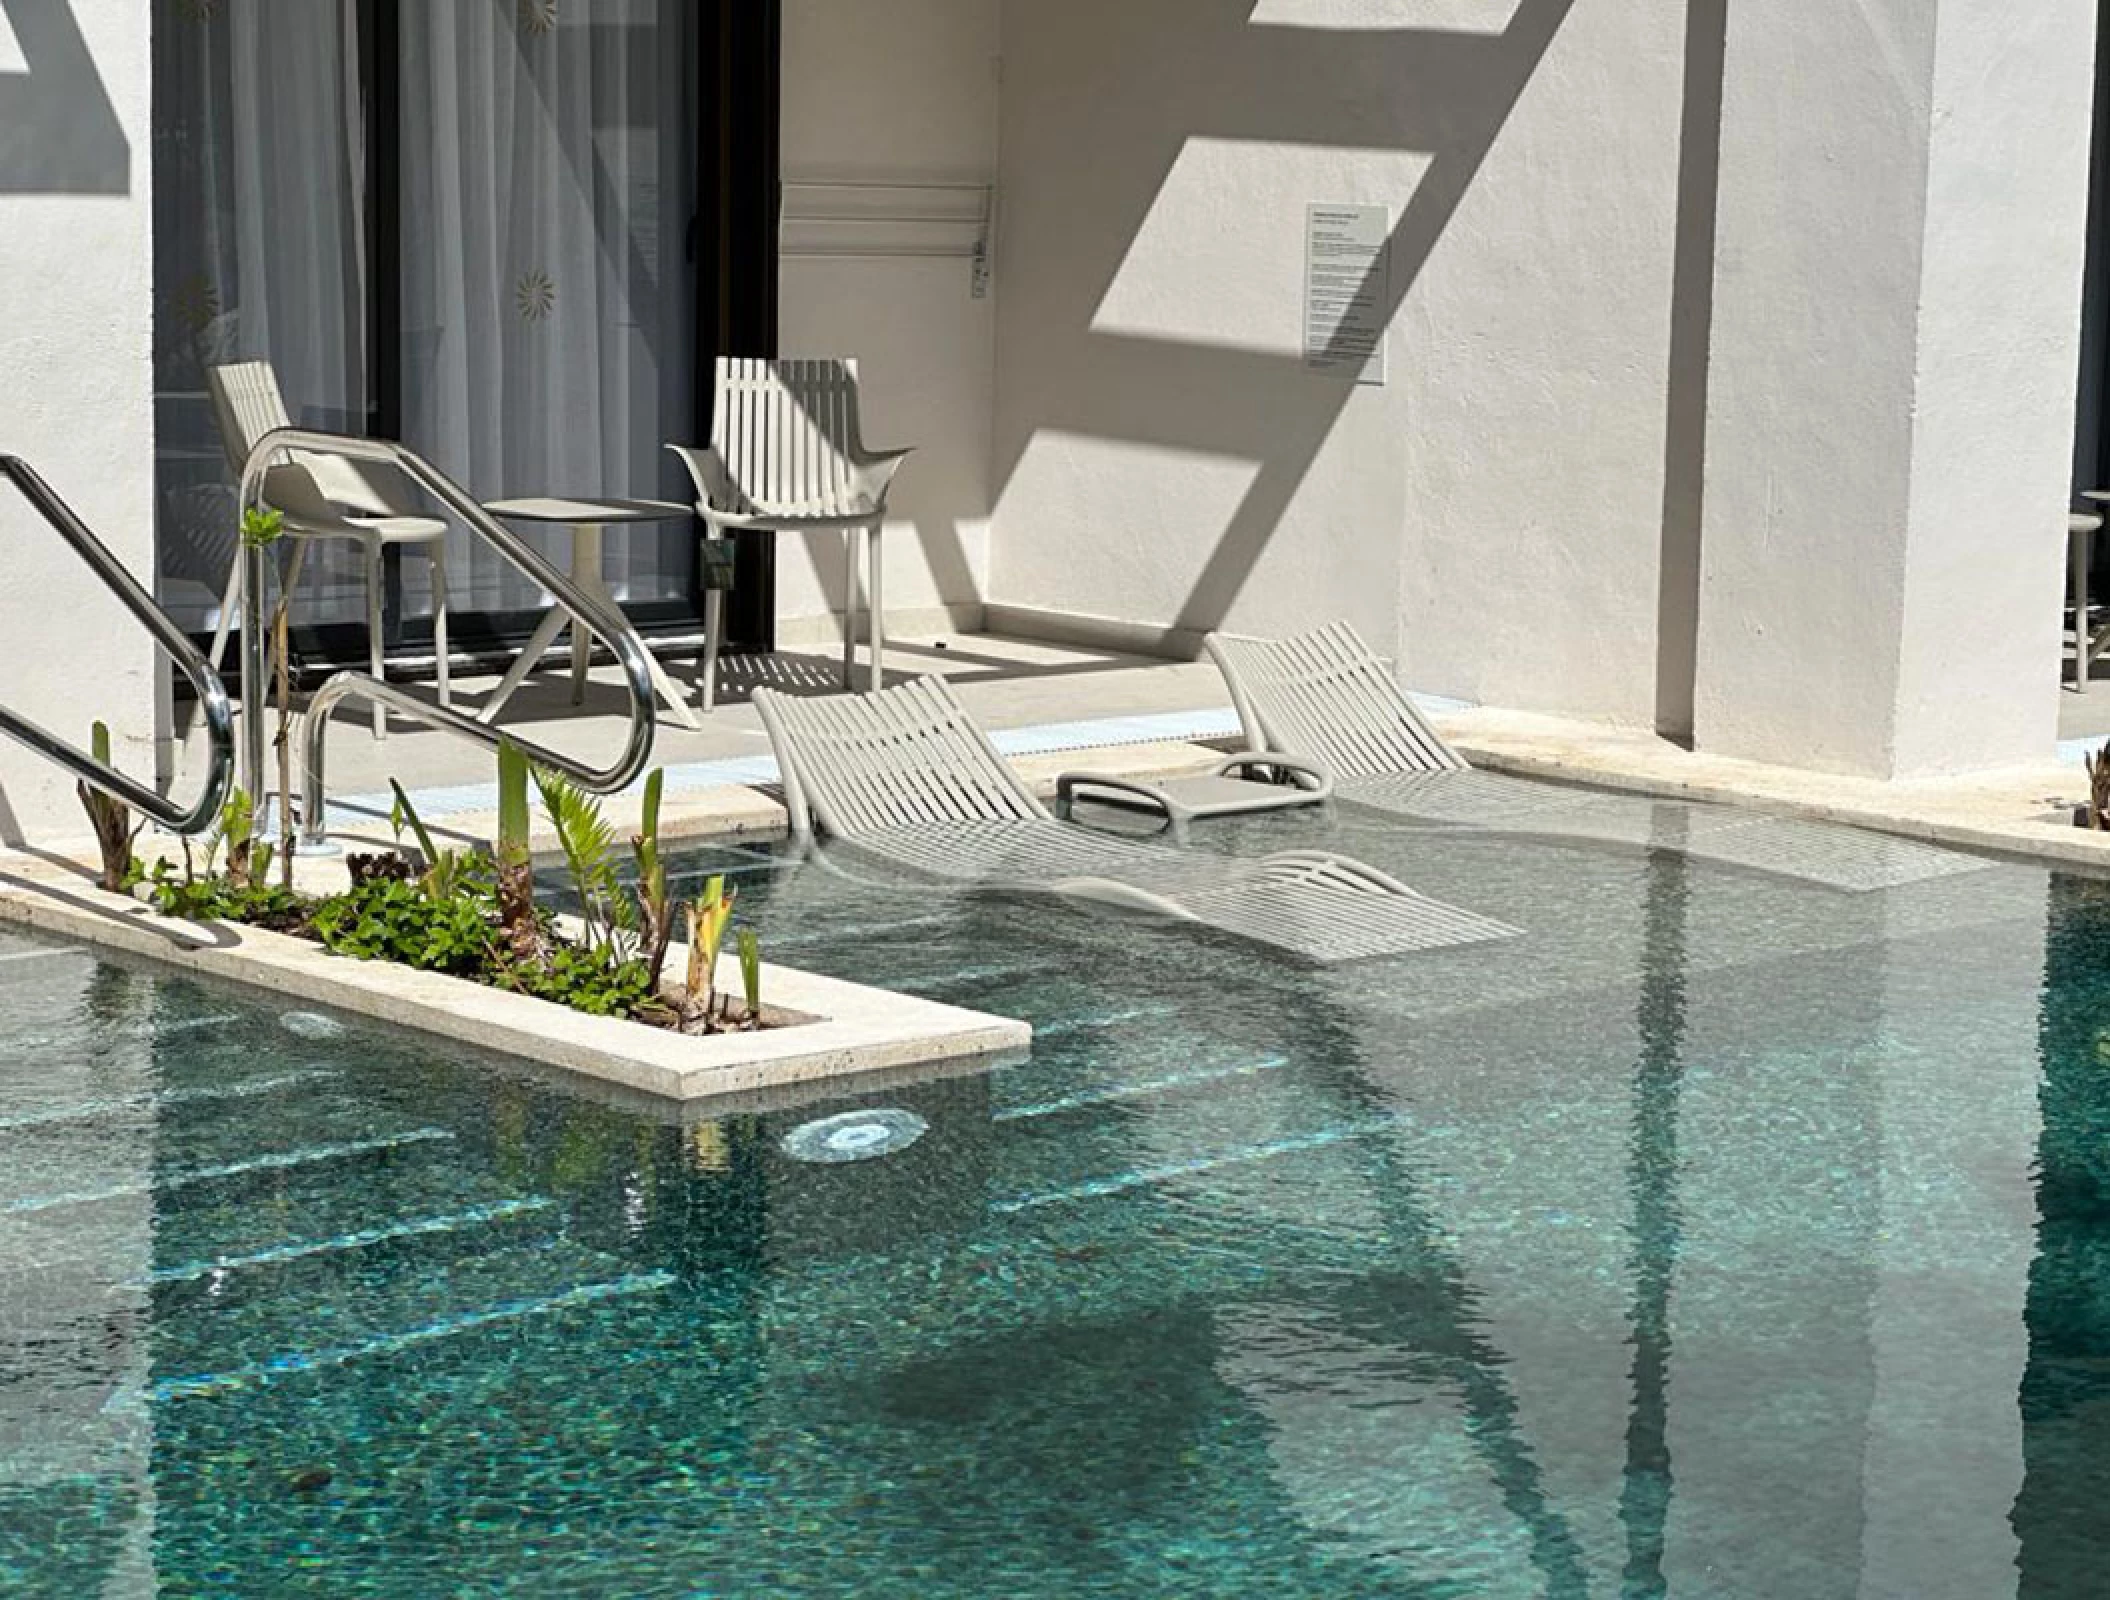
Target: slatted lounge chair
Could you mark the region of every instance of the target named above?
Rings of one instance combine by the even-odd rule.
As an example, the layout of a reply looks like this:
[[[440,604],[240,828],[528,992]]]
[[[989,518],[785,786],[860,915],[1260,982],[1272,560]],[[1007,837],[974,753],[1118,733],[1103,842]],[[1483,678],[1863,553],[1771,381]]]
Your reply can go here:
[[[1336,801],[1422,822],[1492,830],[1555,840],[1681,850],[1693,857],[1849,891],[1866,892],[1983,868],[1989,864],[1974,857],[1859,830],[1766,815],[1738,808],[1595,793],[1475,770],[1440,737],[1350,625],[1337,622],[1296,637],[1271,641],[1212,633],[1205,645],[1226,679],[1247,741],[1257,750],[1281,750],[1313,763],[1332,776]]]
[[[1322,962],[1448,947],[1512,936],[1517,929],[1433,900],[1359,862],[1330,852],[1290,851],[1258,859],[1226,858],[1113,837],[1055,819],[998,754],[940,679],[922,679],[862,697],[799,698],[760,688],[752,696],[776,751],[795,840],[828,835],[834,847],[916,876],[994,890],[1053,893],[1199,923]]]

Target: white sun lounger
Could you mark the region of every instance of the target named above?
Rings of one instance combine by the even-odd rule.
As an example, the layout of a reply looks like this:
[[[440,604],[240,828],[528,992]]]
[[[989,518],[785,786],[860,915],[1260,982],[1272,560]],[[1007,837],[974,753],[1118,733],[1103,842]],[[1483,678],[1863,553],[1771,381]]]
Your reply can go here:
[[[1205,645],[1226,679],[1247,741],[1256,750],[1280,750],[1314,764],[1332,777],[1336,801],[1415,820],[1566,841],[1678,850],[1697,858],[1845,890],[1866,892],[1986,868],[1978,858],[1865,831],[1726,807],[1599,793],[1473,770],[1437,733],[1349,624],[1336,622],[1296,637],[1269,641],[1212,633]]]
[[[795,840],[827,835],[837,847],[922,877],[994,890],[1051,893],[1199,923],[1322,962],[1448,947],[1513,936],[1518,930],[1488,918],[1438,902],[1351,858],[1324,851],[1288,851],[1257,859],[1222,857],[1115,838],[1055,819],[988,742],[940,679],[923,679],[862,697],[799,698],[760,688],[752,696],[776,751]]]

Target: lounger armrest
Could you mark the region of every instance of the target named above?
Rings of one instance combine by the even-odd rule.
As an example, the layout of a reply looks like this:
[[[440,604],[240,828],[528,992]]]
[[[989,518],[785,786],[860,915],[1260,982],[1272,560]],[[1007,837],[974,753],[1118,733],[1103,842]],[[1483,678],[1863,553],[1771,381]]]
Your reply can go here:
[[[679,458],[688,471],[697,494],[697,509],[701,514],[713,510],[733,512],[743,499],[736,490],[728,467],[716,450],[710,446],[694,447],[669,443],[664,447]]]
[[[861,451],[853,464],[859,492],[872,506],[881,507],[894,477],[903,463],[913,452],[914,446],[897,450],[877,451]]]
[[[1334,786],[1330,773],[1315,763],[1279,752],[1264,750],[1247,750],[1227,757],[1215,766],[1211,775],[1224,776],[1234,773],[1248,773],[1257,768],[1265,768],[1288,776],[1297,787],[1323,797],[1330,796]]]
[[[1175,822],[1181,821],[1185,810],[1164,788],[1139,780],[1113,775],[1088,772],[1069,772],[1058,776],[1056,786],[1056,807],[1058,815],[1066,816],[1079,790],[1114,791],[1136,797]]]

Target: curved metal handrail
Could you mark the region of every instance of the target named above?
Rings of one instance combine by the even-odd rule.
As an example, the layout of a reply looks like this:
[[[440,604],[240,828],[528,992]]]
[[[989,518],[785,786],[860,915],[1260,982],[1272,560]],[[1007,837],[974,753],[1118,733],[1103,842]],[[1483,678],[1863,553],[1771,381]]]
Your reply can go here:
[[[0,473],[89,566],[102,583],[149,632],[194,688],[203,711],[210,753],[204,792],[188,809],[58,738],[29,720],[0,707],[0,732],[74,774],[81,781],[178,833],[195,834],[212,826],[224,806],[232,777],[234,753],[233,710],[222,682],[190,640],[80,518],[24,460],[0,454]]]
[[[239,507],[243,515],[261,503],[261,482],[274,457],[298,449],[394,466],[545,591],[612,652],[622,672],[630,703],[629,738],[614,764],[598,769],[531,740],[512,739],[532,760],[563,773],[592,793],[612,793],[638,778],[650,759],[654,734],[654,694],[646,648],[625,617],[574,582],[421,456],[396,442],[283,427],[261,437],[246,459],[241,479]],[[311,697],[305,719],[302,843],[313,845],[325,839],[326,737],[330,715],[343,700],[356,696],[494,751],[510,735],[470,716],[422,700],[361,670],[344,670],[330,677]],[[264,548],[244,543],[242,669],[246,700],[261,705],[259,687],[264,680]],[[252,793],[260,793],[264,766],[263,719],[244,713],[243,780]]]

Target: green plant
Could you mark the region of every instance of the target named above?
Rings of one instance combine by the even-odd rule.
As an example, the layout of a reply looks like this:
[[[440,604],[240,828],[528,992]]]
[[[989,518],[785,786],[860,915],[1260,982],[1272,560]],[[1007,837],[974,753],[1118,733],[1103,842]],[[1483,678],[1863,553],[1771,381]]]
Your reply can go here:
[[[635,920],[629,900],[623,894],[615,865],[616,832],[603,813],[599,800],[557,773],[536,766],[533,775],[579,898],[585,948],[604,951],[621,960],[634,955]]]
[[[345,894],[330,897],[315,905],[310,918],[315,935],[333,952],[359,959],[390,960],[415,968],[474,977],[492,963],[493,931],[487,902],[467,895],[432,898],[417,885],[398,878],[369,878]]]
[[[664,865],[659,852],[659,821],[664,773],[657,768],[648,776],[644,790],[641,829],[631,842],[638,869],[637,893],[642,958],[650,975],[652,991],[657,994],[672,933],[673,909],[669,896]]]
[[[278,854],[282,871],[282,887],[292,889],[295,847],[291,789],[290,721],[291,675],[289,623],[289,596],[281,573],[278,598],[268,627],[275,687],[276,727],[274,737],[280,840]],[[284,515],[274,507],[252,506],[244,509],[240,534],[244,546],[265,551],[279,543],[284,534]]]
[[[89,817],[97,839],[101,865],[100,886],[113,893],[125,893],[138,878],[139,868],[132,849],[142,824],[133,824],[128,806],[84,782],[77,782],[77,793]],[[106,724],[97,720],[91,728],[91,752],[96,762],[107,769],[111,764],[111,736]]]
[[[498,921],[512,960],[527,966],[544,959],[546,943],[535,904],[527,795],[529,765],[523,751],[510,740],[501,740],[498,751],[498,827],[496,847]]]
[[[196,921],[223,920],[259,925],[288,933],[307,930],[310,907],[307,899],[277,883],[253,882],[237,885],[230,875],[196,875],[188,859],[181,877],[165,862],[156,862],[144,880],[149,901],[160,914]]]
[[[267,879],[274,852],[272,844],[254,839],[255,809],[253,799],[243,790],[235,788],[223,806],[212,847],[224,846],[227,854],[226,881],[236,892],[244,892]],[[212,857],[208,853],[208,874]]]
[[[642,959],[621,957],[607,946],[593,948],[556,943],[539,966],[508,969],[507,985],[530,995],[560,1003],[589,1015],[630,1016],[646,1009],[655,997],[650,976]]]
[[[689,946],[684,1021],[700,1021],[710,1016],[715,990],[715,968],[722,941],[729,926],[737,893],[726,888],[723,875],[714,875],[706,881],[704,895],[684,908]]]
[[[393,799],[389,821],[399,842],[406,825],[415,837],[423,866],[415,878],[425,895],[438,900],[486,891],[492,878],[488,862],[477,852],[439,848],[398,781],[390,779]]]
[[[741,971],[748,1020],[758,1025],[761,1018],[761,964],[759,939],[752,929],[742,927],[735,937]]]

